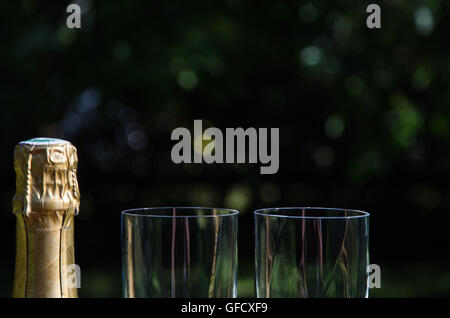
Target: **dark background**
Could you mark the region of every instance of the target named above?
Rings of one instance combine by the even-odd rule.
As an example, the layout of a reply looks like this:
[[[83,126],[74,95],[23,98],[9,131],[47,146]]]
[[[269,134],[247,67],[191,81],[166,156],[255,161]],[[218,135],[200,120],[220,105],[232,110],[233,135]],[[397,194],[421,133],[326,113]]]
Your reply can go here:
[[[253,250],[252,211],[257,208],[279,206],[325,206],[361,209],[371,212],[371,263],[380,264],[382,271],[382,288],[371,292],[372,297],[450,296],[449,222],[450,218],[450,58],[449,54],[450,4],[446,1],[402,1],[376,2],[382,7],[382,29],[372,31],[366,27],[366,1],[254,1],[232,0],[221,2],[197,1],[79,1],[83,12],[81,29],[70,30],[65,26],[69,1],[44,1],[28,0],[0,2],[0,67],[1,191],[0,204],[3,214],[1,221],[0,296],[7,297],[11,294],[14,264],[15,224],[11,203],[15,190],[12,150],[19,141],[40,136],[65,138],[78,148],[81,211],[76,220],[76,259],[82,270],[81,297],[121,297],[120,211],[126,208],[177,205],[226,207],[240,210],[239,265],[239,296],[253,296]],[[194,119],[203,119],[204,126],[227,127],[280,127],[280,171],[274,175],[259,175],[259,164],[223,165],[176,165],[170,160],[171,132],[176,127],[192,127]]]

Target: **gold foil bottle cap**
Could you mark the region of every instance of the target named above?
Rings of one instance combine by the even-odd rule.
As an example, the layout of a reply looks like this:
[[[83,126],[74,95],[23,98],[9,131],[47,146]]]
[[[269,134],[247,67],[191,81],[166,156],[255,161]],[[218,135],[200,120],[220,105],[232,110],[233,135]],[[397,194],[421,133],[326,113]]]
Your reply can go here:
[[[16,191],[13,201],[13,212],[16,214],[22,214],[29,215],[33,213],[48,213],[54,211],[60,211],[64,210],[77,215],[79,210],[80,198],[76,174],[78,161],[76,148],[69,142],[61,139],[45,138],[36,138],[21,142],[15,147],[14,158],[14,165],[16,176]]]

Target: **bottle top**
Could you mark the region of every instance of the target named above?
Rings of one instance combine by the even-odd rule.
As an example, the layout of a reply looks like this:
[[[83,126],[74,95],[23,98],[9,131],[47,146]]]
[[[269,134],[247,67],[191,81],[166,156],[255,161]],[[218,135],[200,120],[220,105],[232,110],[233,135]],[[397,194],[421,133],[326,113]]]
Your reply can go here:
[[[13,213],[18,214],[24,214],[28,216],[33,213],[46,213],[64,210],[77,215],[79,210],[80,196],[76,174],[78,161],[76,148],[69,142],[61,139],[47,138],[34,138],[19,143],[15,148],[14,157],[14,165],[16,176],[16,191],[13,201]]]

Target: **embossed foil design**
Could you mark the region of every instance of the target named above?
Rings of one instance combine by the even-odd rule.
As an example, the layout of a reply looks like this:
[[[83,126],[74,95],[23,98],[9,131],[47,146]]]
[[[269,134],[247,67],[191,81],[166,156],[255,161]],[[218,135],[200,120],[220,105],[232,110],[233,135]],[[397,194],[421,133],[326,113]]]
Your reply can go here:
[[[16,193],[13,200],[13,213],[17,216],[16,243],[16,263],[13,293],[13,297],[77,297],[77,291],[73,282],[75,275],[65,269],[74,263],[74,244],[73,240],[74,222],[74,217],[79,211],[80,198],[76,174],[78,162],[76,149],[70,142],[58,139],[36,138],[18,144],[15,149],[14,160],[14,166],[16,174]]]

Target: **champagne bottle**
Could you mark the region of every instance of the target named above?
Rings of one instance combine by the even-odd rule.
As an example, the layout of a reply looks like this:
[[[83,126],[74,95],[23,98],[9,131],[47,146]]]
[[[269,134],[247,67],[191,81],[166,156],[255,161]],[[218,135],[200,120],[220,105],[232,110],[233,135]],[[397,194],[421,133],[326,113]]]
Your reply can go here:
[[[16,234],[16,254],[13,292],[12,296],[22,298],[54,298],[77,297],[78,273],[74,258],[74,216],[78,214],[80,197],[76,175],[78,161],[76,149],[70,142],[60,139],[38,138],[21,142],[16,146],[14,154],[14,165],[16,176],[16,191],[13,201],[13,212],[17,217]]]

